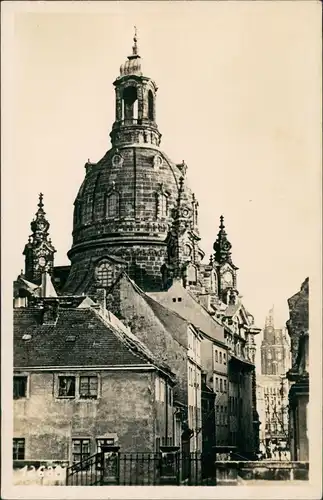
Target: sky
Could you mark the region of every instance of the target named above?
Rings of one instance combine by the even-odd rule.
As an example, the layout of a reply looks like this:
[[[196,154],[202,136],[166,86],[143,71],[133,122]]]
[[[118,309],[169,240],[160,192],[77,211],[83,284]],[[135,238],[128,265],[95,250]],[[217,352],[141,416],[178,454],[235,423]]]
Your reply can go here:
[[[68,264],[67,252],[71,246],[73,202],[85,174],[84,165],[87,159],[97,162],[110,147],[109,133],[114,119],[115,102],[112,82],[119,74],[119,68],[131,51],[134,24],[138,29],[138,43],[144,73],[157,82],[157,122],[162,135],[161,147],[175,163],[185,160],[188,166],[188,180],[199,201],[201,244],[208,261],[218,231],[219,217],[223,215],[229,240],[232,244],[232,258],[238,269],[238,289],[248,310],[254,315],[257,326],[263,327],[266,314],[274,303],[276,327],[283,327],[288,317],[287,299],[298,291],[306,276],[314,277],[319,265],[315,251],[320,243],[321,185],[321,91],[320,2],[310,1],[252,2],[49,2],[34,4],[15,2],[15,12],[8,15],[2,42],[5,58],[3,91],[2,178],[3,240],[8,245],[6,265],[13,280],[24,266],[23,249],[30,233],[30,223],[37,208],[38,193],[43,192],[46,212],[51,225],[50,234],[57,251],[55,265]]]

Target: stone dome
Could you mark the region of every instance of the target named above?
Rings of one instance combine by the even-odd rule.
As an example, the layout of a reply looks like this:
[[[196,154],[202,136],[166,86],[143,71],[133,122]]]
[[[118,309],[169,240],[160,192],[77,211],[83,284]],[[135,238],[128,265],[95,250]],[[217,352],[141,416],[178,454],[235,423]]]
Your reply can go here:
[[[73,244],[68,256],[71,261],[71,271],[65,287],[65,293],[77,293],[88,292],[88,285],[93,282],[94,270],[97,262],[104,258],[113,258],[126,267],[128,273],[141,287],[147,290],[161,289],[161,269],[167,257],[167,236],[174,222],[174,211],[178,210],[178,199],[185,207],[184,213],[185,224],[196,228],[197,201],[185,182],[186,165],[173,163],[159,146],[161,136],[156,121],[156,99],[157,85],[149,78],[138,74],[138,63],[137,42],[136,35],[132,56],[128,56],[129,65],[123,67],[123,75],[114,82],[116,93],[116,117],[110,134],[112,147],[98,163],[85,163],[86,175],[74,203]]]

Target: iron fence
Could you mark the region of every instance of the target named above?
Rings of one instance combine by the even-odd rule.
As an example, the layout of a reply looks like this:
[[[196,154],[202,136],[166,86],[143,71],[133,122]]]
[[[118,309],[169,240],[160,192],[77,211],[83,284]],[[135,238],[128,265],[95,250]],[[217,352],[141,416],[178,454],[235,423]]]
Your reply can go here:
[[[197,453],[195,452],[187,454],[179,453],[172,454],[154,453],[112,453],[107,456],[102,452],[91,456],[81,462],[74,464],[67,468],[66,475],[66,486],[85,486],[110,484],[127,486],[132,485],[165,485],[169,484],[178,485],[216,485],[216,463],[214,454]]]

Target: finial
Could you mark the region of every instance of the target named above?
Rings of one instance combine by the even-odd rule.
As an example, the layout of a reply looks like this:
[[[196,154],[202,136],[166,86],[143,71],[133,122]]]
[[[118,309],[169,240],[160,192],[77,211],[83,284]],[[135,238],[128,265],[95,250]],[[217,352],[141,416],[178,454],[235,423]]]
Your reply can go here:
[[[220,229],[224,229],[225,225],[224,227],[224,218],[222,214],[220,217]]]
[[[133,55],[137,55],[138,54],[137,39],[137,28],[138,27],[134,26],[134,31],[135,29],[134,35],[133,42],[134,40],[133,51]]]
[[[39,196],[39,201],[38,206],[39,208],[43,208],[44,204],[43,206],[43,193],[40,193]]]

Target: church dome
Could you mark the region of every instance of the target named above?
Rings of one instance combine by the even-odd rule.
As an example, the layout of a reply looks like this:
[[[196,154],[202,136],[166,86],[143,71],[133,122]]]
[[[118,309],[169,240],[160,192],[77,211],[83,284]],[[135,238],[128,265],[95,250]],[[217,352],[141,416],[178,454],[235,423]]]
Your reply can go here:
[[[136,35],[133,54],[122,68],[123,75],[114,82],[116,90],[116,118],[110,134],[112,147],[98,163],[87,162],[85,178],[74,202],[73,245],[68,254],[72,264],[69,278],[65,288],[66,293],[81,293],[87,291],[87,283],[91,282],[96,262],[108,257],[119,258],[126,262],[128,272],[143,289],[161,289],[161,268],[165,261],[167,250],[167,236],[174,219],[174,211],[178,209],[179,192],[185,206],[183,213],[191,225],[196,211],[197,203],[191,191],[186,184],[186,165],[173,163],[159,146],[161,135],[157,127],[155,106],[157,86],[151,79],[139,74],[137,47]]]

